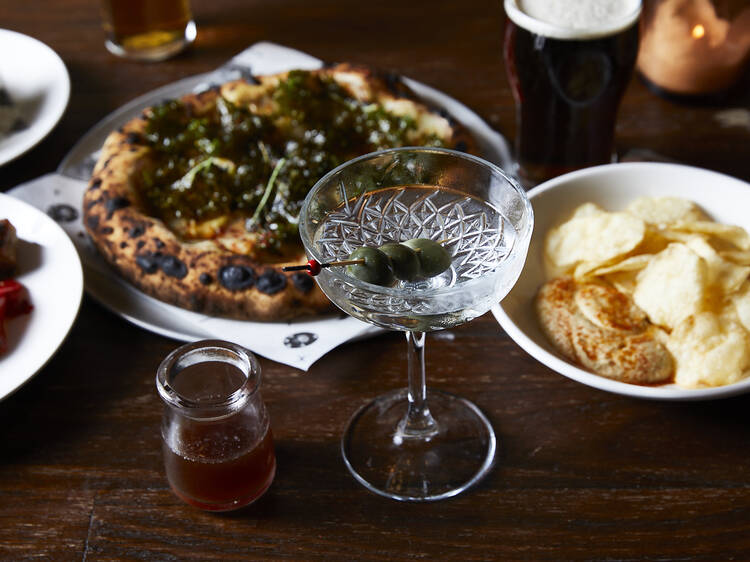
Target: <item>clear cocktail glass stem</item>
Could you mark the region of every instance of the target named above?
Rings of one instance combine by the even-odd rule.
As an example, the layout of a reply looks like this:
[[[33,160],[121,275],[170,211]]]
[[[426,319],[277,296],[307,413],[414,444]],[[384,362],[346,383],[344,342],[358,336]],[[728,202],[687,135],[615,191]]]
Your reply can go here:
[[[470,155],[444,149],[405,147],[366,155],[346,163],[323,177],[307,195],[300,217],[300,233],[309,256],[324,263],[345,260],[358,248],[425,237],[442,245],[451,254],[451,267],[427,278],[385,286],[371,284],[348,273],[345,268],[326,268],[315,278],[325,294],[346,313],[383,328],[404,331],[407,339],[408,385],[379,395],[361,406],[347,424],[340,446],[345,464],[355,479],[370,491],[400,501],[434,501],[452,497],[477,484],[492,468],[497,448],[495,432],[490,421],[472,401],[425,385],[425,332],[448,329],[468,321],[485,312],[508,292],[520,273],[533,228],[533,210],[522,188],[493,164]],[[467,372],[463,384],[471,384],[471,374]]]
[[[438,425],[431,413],[427,401],[427,393],[425,369],[424,349],[426,336],[425,332],[416,332],[406,331],[406,336],[408,352],[408,406],[406,416],[400,421],[395,438],[427,439],[438,432]]]
[[[431,501],[449,498],[474,485],[492,468],[496,449],[496,438],[490,422],[474,404],[463,398],[435,389],[429,389],[429,403],[426,383],[424,353],[425,332],[407,332],[408,388],[392,391],[378,397],[361,408],[352,418],[342,439],[342,453],[347,467],[359,482],[375,493],[402,501]]]

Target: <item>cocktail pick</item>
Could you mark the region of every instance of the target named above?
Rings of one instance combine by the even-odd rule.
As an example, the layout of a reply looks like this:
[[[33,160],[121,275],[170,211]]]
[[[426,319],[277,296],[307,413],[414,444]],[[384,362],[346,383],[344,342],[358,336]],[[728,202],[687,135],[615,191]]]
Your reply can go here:
[[[306,264],[302,265],[281,267],[283,271],[302,271],[306,270],[311,276],[315,276],[319,274],[322,268],[326,268],[334,266],[341,266],[362,264],[366,263],[364,259],[345,260],[323,263],[321,263],[314,259],[310,259]]]

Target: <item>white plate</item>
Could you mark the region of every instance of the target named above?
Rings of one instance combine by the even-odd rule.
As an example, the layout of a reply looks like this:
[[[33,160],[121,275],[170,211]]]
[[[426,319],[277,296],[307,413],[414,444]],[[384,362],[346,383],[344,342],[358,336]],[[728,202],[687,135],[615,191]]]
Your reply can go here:
[[[27,127],[19,131],[10,133],[5,136],[0,135],[0,166],[21,155],[41,141],[56,125],[66,109],[70,93],[70,81],[65,65],[58,55],[48,46],[33,38],[10,30],[0,29],[0,83],[8,93],[11,99],[20,108],[21,116]]]
[[[717,221],[741,226],[750,232],[750,185],[738,179],[707,170],[681,165],[657,163],[622,163],[590,168],[555,178],[533,189],[529,193],[535,215],[535,227],[525,268],[513,289],[501,303],[493,308],[493,313],[504,330],[515,342],[533,357],[558,373],[589,386],[614,393],[641,398],[682,401],[711,399],[732,396],[750,391],[750,378],[733,384],[715,388],[685,389],[672,384],[657,386],[642,386],[615,381],[592,373],[568,361],[555,351],[538,326],[532,303],[537,290],[545,280],[542,256],[544,235],[549,228],[561,222],[579,205],[590,200],[608,210],[622,209],[633,199],[642,195],[683,197],[695,201]]]
[[[16,279],[27,287],[33,307],[31,313],[6,321],[6,331],[8,338],[8,349],[0,358],[0,399],[7,397],[38,372],[55,353],[67,335],[78,313],[83,291],[83,280],[81,264],[78,254],[68,235],[48,216],[34,207],[5,194],[0,194],[0,218],[8,218],[16,229],[19,240],[19,271]]]
[[[250,47],[232,59],[229,64],[213,72],[186,78],[143,95],[116,110],[93,127],[71,150],[58,167],[58,173],[71,178],[88,180],[103,142],[110,132],[141,113],[143,109],[165,99],[202,89],[238,76],[238,68],[247,70],[256,69],[258,73],[272,73],[294,68],[318,68],[323,62],[304,53],[271,43],[263,42]],[[113,276],[94,271],[90,274],[86,269],[86,289],[89,294],[120,316],[145,329],[183,341],[192,341],[214,335],[209,331],[200,329],[202,316],[172,307],[151,298],[123,282],[113,282]],[[407,85],[429,104],[445,110],[469,129],[478,141],[484,157],[507,170],[511,170],[511,157],[507,141],[475,113],[460,102],[435,89],[404,77]]]

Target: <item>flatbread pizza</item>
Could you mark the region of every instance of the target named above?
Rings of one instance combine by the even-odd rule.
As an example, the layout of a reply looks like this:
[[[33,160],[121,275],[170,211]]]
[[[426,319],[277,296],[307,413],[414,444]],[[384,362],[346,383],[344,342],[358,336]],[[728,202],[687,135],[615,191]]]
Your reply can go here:
[[[322,175],[351,158],[377,150],[400,146],[438,146],[476,153],[476,143],[467,130],[450,117],[421,103],[397,78],[348,64],[339,64],[312,71],[297,70],[222,84],[200,93],[166,101],[148,109],[107,137],[83,200],[84,225],[97,250],[120,275],[147,294],[180,307],[212,315],[262,321],[279,321],[322,313],[333,307],[307,273],[282,271],[283,266],[305,261],[296,222],[306,193]]]

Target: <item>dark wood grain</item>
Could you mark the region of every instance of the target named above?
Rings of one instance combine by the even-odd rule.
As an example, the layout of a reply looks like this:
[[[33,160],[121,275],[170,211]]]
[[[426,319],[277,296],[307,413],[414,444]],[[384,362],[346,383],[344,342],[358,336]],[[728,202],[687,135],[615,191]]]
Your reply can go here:
[[[605,559],[715,560],[750,559],[749,396],[707,403],[667,403],[637,400],[593,390],[552,372],[518,349],[490,315],[427,339],[428,383],[474,400],[489,416],[501,440],[496,468],[478,487],[452,500],[429,504],[402,504],[374,496],[353,481],[339,456],[339,438],[352,411],[375,395],[405,384],[404,336],[388,334],[339,347],[305,373],[264,359],[264,396],[270,410],[278,460],[278,475],[268,494],[248,509],[229,515],[207,515],[180,502],[170,491],[162,471],[159,437],[161,403],[153,385],[156,366],[179,343],[134,327],[86,297],[77,322],[60,351],[36,377],[0,404],[0,559],[109,560],[301,559],[308,560],[494,559],[561,560]],[[59,53],[71,74],[72,94],[67,112],[55,130],[33,150],[0,169],[0,191],[53,170],[78,138],[108,113],[140,94],[180,78],[211,70],[257,40],[269,40],[300,49],[328,61],[352,61],[398,71],[459,98],[510,139],[515,133],[514,110],[501,56],[502,8],[498,0],[368,3],[289,0],[193,0],[200,35],[193,49],[169,61],[150,65],[118,60],[104,50],[97,4],[91,0],[3,2],[0,25],[37,37]],[[740,127],[721,127],[715,116],[723,109],[750,106],[747,82],[720,103],[698,105],[678,103],[656,96],[634,77],[623,103],[616,128],[619,152],[646,151],[750,180],[750,130]]]

